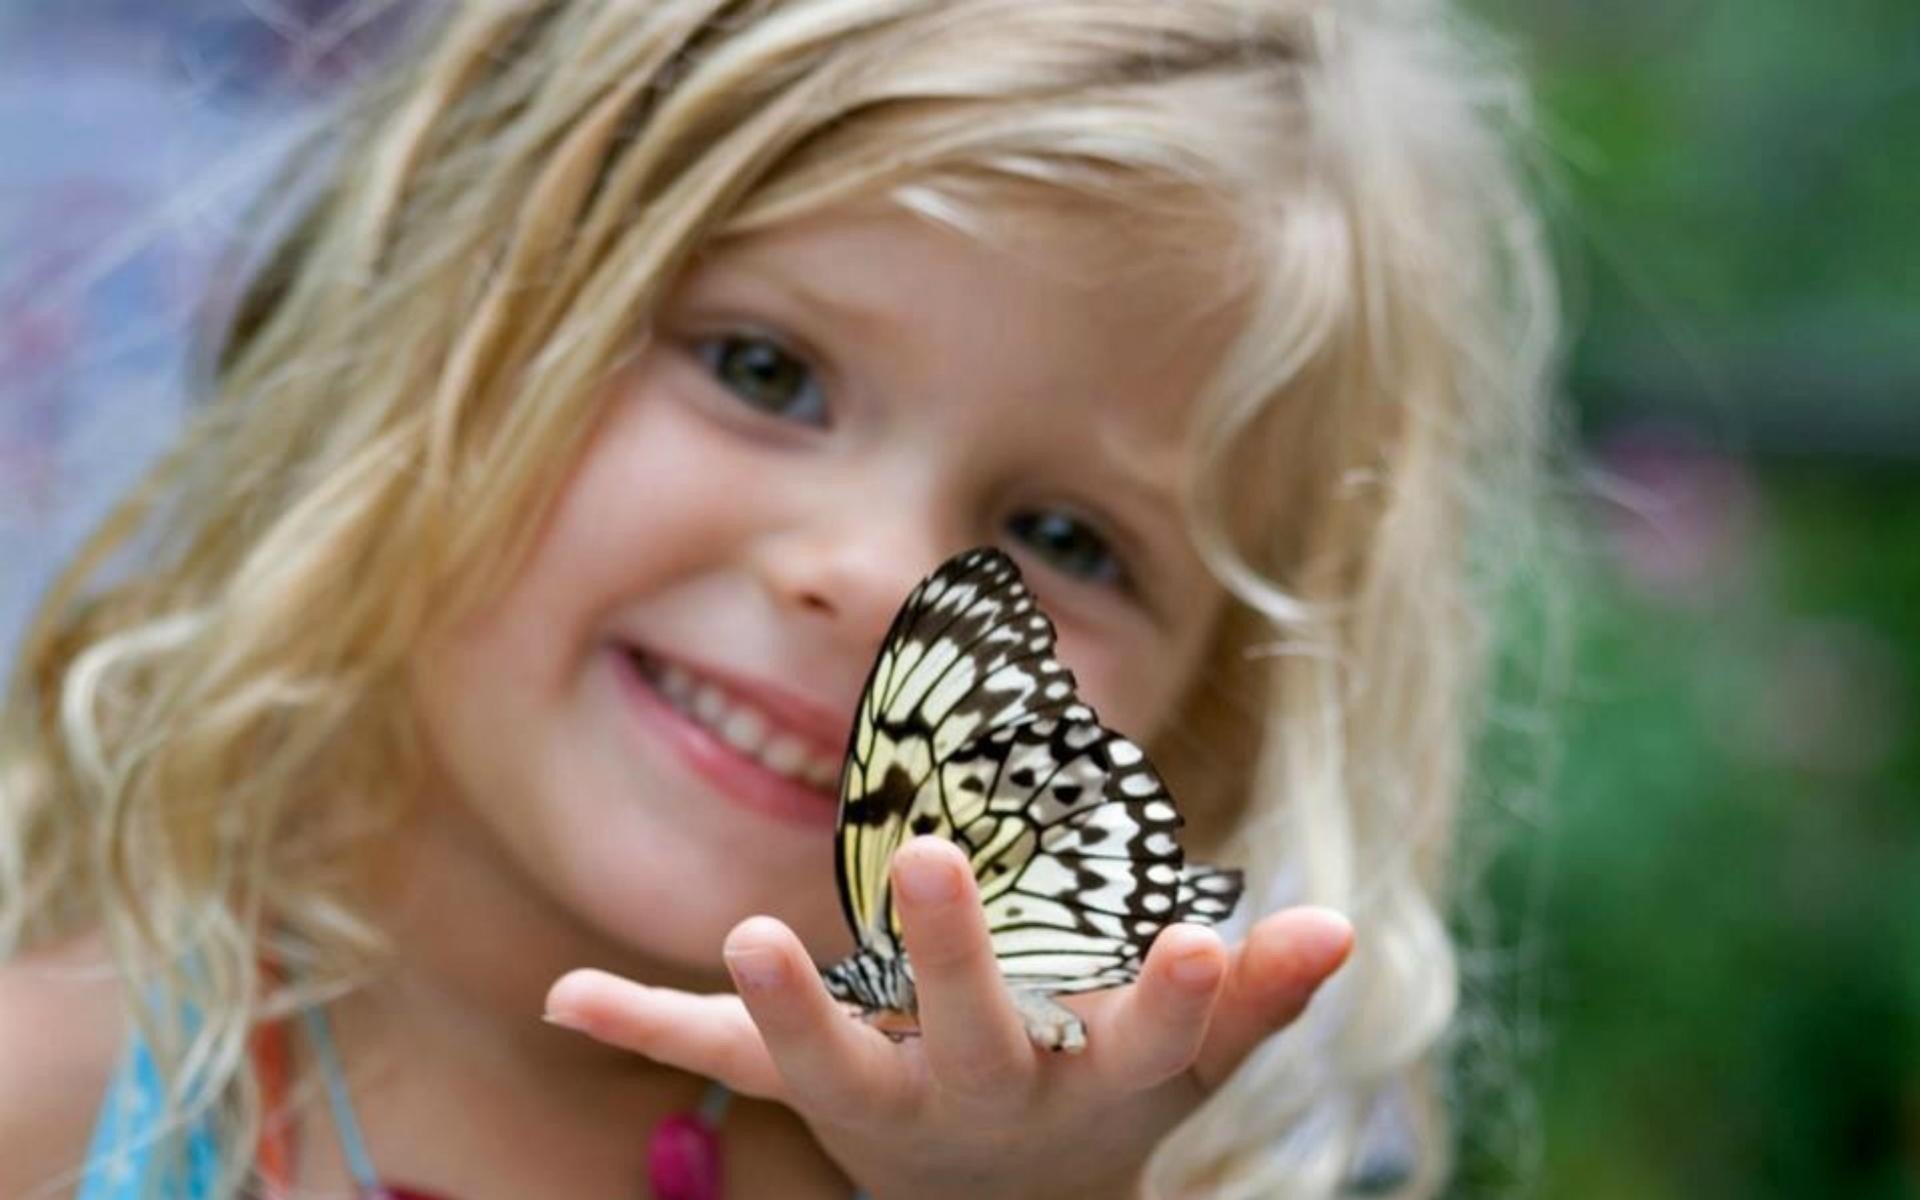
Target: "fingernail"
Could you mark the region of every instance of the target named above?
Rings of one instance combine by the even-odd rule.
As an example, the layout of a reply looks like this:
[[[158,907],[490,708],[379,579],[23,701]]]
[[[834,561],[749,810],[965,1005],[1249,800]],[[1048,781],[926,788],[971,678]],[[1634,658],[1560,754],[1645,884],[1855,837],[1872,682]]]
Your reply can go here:
[[[587,1021],[580,1011],[582,1000],[588,1000],[597,982],[598,973],[590,969],[579,969],[569,972],[556,981],[547,994],[542,1019],[547,1023],[576,1032],[589,1032]]]
[[[1178,957],[1171,965],[1170,972],[1175,982],[1197,990],[1210,987],[1222,976],[1223,966],[1216,955],[1205,952],[1197,952]]]
[[[724,956],[725,964],[740,989],[765,990],[775,987],[782,979],[783,967],[779,954],[772,950],[752,949],[727,952]]]
[[[576,1014],[563,1010],[558,1011],[550,1010],[542,1014],[542,1020],[554,1026],[576,1032],[587,1032],[586,1023]]]
[[[908,899],[921,904],[938,904],[954,900],[960,894],[960,882],[956,873],[947,863],[919,856],[909,856],[900,863],[897,873],[897,884]]]

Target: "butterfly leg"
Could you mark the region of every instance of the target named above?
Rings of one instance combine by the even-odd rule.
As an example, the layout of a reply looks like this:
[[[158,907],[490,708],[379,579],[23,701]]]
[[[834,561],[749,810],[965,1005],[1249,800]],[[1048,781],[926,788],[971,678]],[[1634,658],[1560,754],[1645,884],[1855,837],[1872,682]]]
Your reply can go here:
[[[1036,1045],[1049,1050],[1076,1053],[1084,1049],[1086,1042],[1085,1025],[1078,1016],[1045,993],[1015,988],[1011,992],[1014,1005],[1032,1042]]]
[[[890,1010],[874,1010],[854,1015],[866,1024],[884,1035],[891,1041],[897,1043],[921,1036],[917,1021],[913,1015]]]

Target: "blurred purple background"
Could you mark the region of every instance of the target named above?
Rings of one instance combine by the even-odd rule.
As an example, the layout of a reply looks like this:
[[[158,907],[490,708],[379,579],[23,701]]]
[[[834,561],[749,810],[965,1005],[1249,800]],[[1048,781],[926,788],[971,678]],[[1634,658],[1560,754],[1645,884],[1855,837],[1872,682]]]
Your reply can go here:
[[[53,566],[178,426],[193,318],[227,249],[235,218],[295,133],[389,30],[391,17],[349,25],[337,0],[240,4],[232,0],[11,5],[0,13],[0,562],[5,564],[0,590],[0,666],[10,661],[15,633]]]

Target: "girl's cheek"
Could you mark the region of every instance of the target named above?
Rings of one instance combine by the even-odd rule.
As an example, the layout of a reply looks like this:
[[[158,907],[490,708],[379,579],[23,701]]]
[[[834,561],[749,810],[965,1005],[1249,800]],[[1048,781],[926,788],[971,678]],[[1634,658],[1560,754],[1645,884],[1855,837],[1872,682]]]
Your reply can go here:
[[[1057,654],[1075,674],[1082,698],[1094,707],[1103,723],[1137,742],[1149,742],[1177,717],[1176,708],[1187,694],[1197,672],[1205,669],[1207,653],[1218,618],[1217,605],[1200,605],[1177,628],[1167,629],[1139,615],[1098,624],[1061,622]]]
[[[1150,646],[1116,643],[1082,630],[1062,628],[1056,650],[1057,657],[1073,671],[1081,698],[1095,709],[1102,723],[1136,741],[1146,740],[1162,720],[1164,704],[1150,675],[1140,668],[1159,657]]]

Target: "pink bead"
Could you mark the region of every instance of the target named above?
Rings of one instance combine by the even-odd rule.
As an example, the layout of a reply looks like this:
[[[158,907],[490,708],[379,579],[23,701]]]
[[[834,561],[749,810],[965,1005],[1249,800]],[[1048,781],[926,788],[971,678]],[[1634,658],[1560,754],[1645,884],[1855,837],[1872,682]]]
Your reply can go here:
[[[649,1180],[655,1200],[722,1200],[722,1165],[719,1136],[696,1113],[684,1112],[667,1117],[653,1130],[648,1147]]]
[[[361,1200],[442,1200],[435,1194],[413,1189],[382,1184],[377,1190],[361,1193]]]

